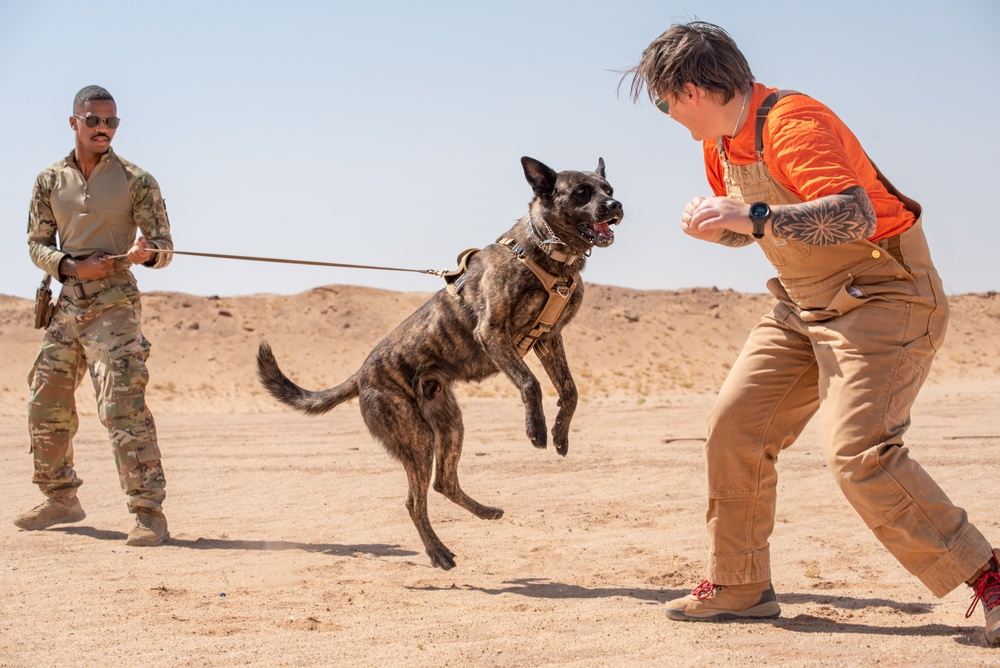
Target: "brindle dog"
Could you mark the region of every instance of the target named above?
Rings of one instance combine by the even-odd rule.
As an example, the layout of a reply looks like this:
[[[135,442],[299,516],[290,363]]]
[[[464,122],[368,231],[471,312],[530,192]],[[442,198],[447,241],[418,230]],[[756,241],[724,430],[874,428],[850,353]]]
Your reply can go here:
[[[546,448],[546,428],[540,384],[520,355],[516,342],[531,331],[550,294],[529,266],[531,260],[555,278],[565,298],[567,284],[575,286],[554,324],[539,335],[533,349],[558,392],[558,411],[551,434],[559,455],[567,455],[569,427],[579,398],[564,351],[562,329],[580,309],[584,291],[579,275],[592,248],[610,246],[615,238],[610,226],[619,224],[624,212],[606,178],[603,158],[595,171],[555,171],[535,159],[524,157],[521,161],[527,181],[535,192],[527,214],[500,238],[507,243],[493,243],[468,258],[466,274],[450,289],[442,289],[382,340],[356,372],[336,388],[309,392],[292,383],[281,371],[266,341],[260,344],[257,361],[260,382],[277,400],[308,414],[320,414],[356,397],[369,432],[405,467],[409,485],[406,506],[434,566],[448,570],[455,566],[454,556],[433,531],[427,514],[427,495],[434,469],[434,489],[481,519],[499,519],[503,509],[481,505],[461,489],[457,472],[464,432],[460,408],[451,388],[456,381],[480,381],[502,370],[519,390],[526,412],[526,434],[536,448]]]

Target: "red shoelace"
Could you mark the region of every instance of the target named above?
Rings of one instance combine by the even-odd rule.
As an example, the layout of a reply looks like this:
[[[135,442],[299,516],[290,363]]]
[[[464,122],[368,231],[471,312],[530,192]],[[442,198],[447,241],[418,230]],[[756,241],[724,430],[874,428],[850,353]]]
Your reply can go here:
[[[966,613],[965,617],[967,618],[971,616],[979,602],[982,601],[984,609],[987,613],[994,608],[1000,605],[1000,574],[995,570],[987,571],[980,575],[973,587],[974,593],[973,599]]]
[[[697,599],[702,600],[712,595],[717,586],[713,583],[707,580],[703,580],[699,585],[692,590],[691,595],[695,596]]]

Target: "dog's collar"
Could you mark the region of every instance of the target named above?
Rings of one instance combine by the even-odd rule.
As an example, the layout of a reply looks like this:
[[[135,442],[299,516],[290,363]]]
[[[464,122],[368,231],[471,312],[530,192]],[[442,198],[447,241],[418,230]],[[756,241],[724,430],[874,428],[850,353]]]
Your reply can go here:
[[[553,247],[556,245],[566,246],[565,242],[558,238],[549,225],[543,219],[542,222],[550,237],[546,238],[539,232],[533,216],[530,212],[526,219],[526,224],[530,231],[539,241],[541,250],[554,260],[562,263],[566,265],[573,265],[581,256],[561,251]]]

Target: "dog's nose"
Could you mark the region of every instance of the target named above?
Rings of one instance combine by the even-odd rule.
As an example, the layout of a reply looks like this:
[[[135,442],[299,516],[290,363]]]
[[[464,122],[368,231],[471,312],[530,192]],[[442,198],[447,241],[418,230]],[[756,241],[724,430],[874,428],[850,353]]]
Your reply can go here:
[[[623,207],[621,203],[614,199],[608,198],[602,202],[600,208],[602,213],[611,216],[615,216],[621,219]]]

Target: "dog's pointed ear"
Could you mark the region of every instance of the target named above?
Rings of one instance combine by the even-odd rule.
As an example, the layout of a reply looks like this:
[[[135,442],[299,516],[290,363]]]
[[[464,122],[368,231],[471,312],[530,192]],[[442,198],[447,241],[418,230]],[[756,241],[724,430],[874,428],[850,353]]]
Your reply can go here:
[[[554,191],[558,173],[539,161],[524,155],[521,160],[526,179],[537,196],[550,196]]]
[[[603,178],[606,178],[605,169],[605,165],[604,160],[600,156],[598,166],[594,173],[596,173]]]

